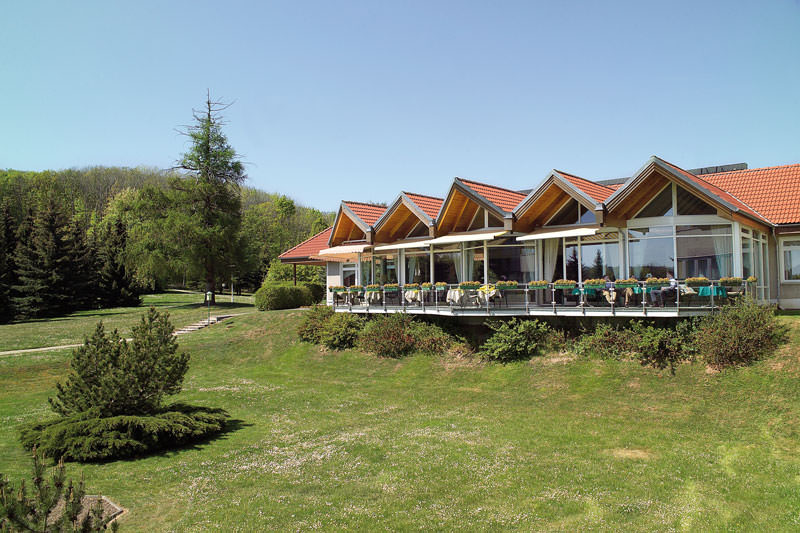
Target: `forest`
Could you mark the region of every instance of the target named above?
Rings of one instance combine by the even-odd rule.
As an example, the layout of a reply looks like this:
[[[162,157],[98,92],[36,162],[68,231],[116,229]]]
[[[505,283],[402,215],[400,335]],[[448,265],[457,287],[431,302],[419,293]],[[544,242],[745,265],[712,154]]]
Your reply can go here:
[[[218,292],[224,290],[251,291],[258,287],[272,267],[271,280],[288,277],[291,269],[281,268],[277,255],[333,223],[333,214],[296,204],[291,198],[245,186],[228,186],[229,196],[228,217],[212,229],[224,243],[214,261],[213,280],[206,279],[208,260],[195,253],[185,237],[192,227],[202,225],[192,218],[190,190],[198,184],[190,174],[180,169],[97,167],[38,172],[0,169],[0,321],[55,316],[81,309],[137,304],[141,293],[172,287],[196,288]],[[300,267],[298,277],[313,281],[321,274],[313,267]]]

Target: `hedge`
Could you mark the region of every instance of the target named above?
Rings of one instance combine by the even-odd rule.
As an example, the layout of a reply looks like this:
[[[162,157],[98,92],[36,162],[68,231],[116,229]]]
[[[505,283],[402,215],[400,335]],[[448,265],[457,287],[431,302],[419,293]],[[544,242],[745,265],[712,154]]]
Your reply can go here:
[[[309,306],[322,301],[325,295],[325,288],[321,284],[308,282],[302,283],[295,286],[290,283],[280,283],[266,282],[255,292],[255,303],[257,308],[262,311],[267,310],[287,309],[305,306]]]

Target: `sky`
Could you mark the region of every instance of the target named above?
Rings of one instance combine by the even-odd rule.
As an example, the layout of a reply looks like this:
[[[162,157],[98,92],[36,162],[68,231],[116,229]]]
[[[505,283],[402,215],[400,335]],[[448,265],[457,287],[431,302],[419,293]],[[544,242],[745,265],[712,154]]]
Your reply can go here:
[[[686,168],[747,161],[751,168],[800,162],[800,1],[790,0],[703,2],[447,1],[126,2],[0,1],[0,102],[0,168],[39,170],[102,165],[171,167],[188,146],[176,129],[191,122],[193,108],[202,107],[207,93],[234,104],[225,111],[225,134],[247,164],[248,185],[287,195],[307,206],[334,211],[341,200],[390,202],[402,191],[444,196],[455,175],[517,189],[536,187],[553,167],[594,180],[630,176],[653,154]]]

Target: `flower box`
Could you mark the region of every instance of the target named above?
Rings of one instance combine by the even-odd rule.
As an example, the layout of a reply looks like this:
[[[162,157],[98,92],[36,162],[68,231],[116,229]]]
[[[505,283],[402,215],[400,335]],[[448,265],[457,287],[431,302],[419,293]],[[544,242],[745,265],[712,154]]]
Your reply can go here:
[[[329,287],[329,292],[332,293],[342,293],[347,291],[347,288],[343,286],[333,286]]]
[[[756,284],[758,280],[759,279],[755,276],[749,276],[746,281],[749,284]]]
[[[381,288],[381,286],[377,284],[370,284],[365,287],[365,292],[380,292]]]
[[[624,279],[614,282],[614,286],[619,289],[632,288],[638,286],[638,280],[631,278],[627,278],[629,279]]]
[[[427,282],[420,284],[420,290],[425,291],[427,292],[432,290],[433,288],[432,284],[428,282]]]
[[[710,280],[704,277],[692,277],[685,280],[685,284],[689,287],[695,287],[693,288],[708,286],[712,283]]]
[[[596,290],[605,288],[605,283],[606,283],[604,279],[588,279],[583,281],[583,285],[584,289],[589,289]]]
[[[420,287],[418,283],[409,283],[404,285],[404,290],[408,291],[412,291],[419,290]]]
[[[459,288],[465,290],[476,290],[482,286],[481,282],[475,281],[466,281],[468,282],[463,282],[459,284]]]
[[[561,279],[554,282],[554,288],[560,290],[571,290],[576,286],[577,282],[570,280]]]
[[[654,278],[652,277],[645,280],[646,286],[650,288],[661,288],[666,287],[670,285],[670,280],[667,278]]]
[[[518,281],[498,281],[495,285],[496,289],[501,291],[511,289],[518,289]]]
[[[719,284],[725,287],[740,287],[744,284],[742,278],[738,277],[723,277],[719,279]]]
[[[444,282],[436,282],[435,285],[435,289],[438,291],[444,291],[448,289],[448,284]]]
[[[544,290],[548,288],[548,282],[544,281],[532,281],[528,283],[528,289],[533,290]]]
[[[384,292],[398,292],[399,289],[399,285],[395,283],[391,284],[385,284],[383,287]]]
[[[347,288],[348,292],[353,293],[360,293],[363,288],[362,286],[358,285],[354,285]]]

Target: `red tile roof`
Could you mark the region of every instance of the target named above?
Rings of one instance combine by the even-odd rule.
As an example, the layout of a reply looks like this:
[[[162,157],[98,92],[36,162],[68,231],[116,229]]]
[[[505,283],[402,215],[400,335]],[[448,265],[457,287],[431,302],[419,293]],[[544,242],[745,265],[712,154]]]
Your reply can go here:
[[[333,227],[329,227],[281,254],[279,258],[285,259],[296,258],[306,258],[316,256],[323,249],[328,248],[328,241]]]
[[[574,186],[598,203],[605,201],[613,193],[615,189],[590,181],[580,177],[569,174],[559,170],[555,170]]]
[[[432,219],[436,219],[444,199],[435,197],[414,193],[405,192],[404,194],[418,207],[427,215]]]
[[[735,196],[715,185],[705,179],[706,175],[702,177],[697,176],[669,162],[662,160],[662,162],[671,167],[701,188],[738,208],[740,210],[758,219],[770,222],[767,218],[761,215],[748,205]]]
[[[469,180],[459,178],[460,181],[481,196],[506,212],[511,212],[526,196],[525,194],[515,191],[495,186]]]
[[[347,201],[342,202],[355,213],[363,222],[369,226],[372,226],[381,216],[387,209],[386,205]]]
[[[760,168],[701,175],[700,178],[730,193],[741,200],[775,224],[800,223],[800,164]]]

